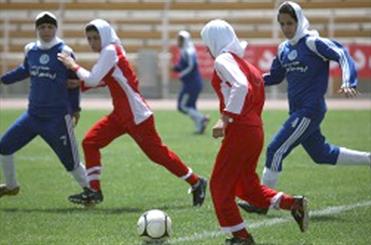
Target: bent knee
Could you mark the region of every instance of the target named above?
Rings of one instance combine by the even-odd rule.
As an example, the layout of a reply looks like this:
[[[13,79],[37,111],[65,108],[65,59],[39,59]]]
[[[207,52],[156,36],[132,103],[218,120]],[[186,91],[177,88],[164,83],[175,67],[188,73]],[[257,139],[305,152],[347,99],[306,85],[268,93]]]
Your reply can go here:
[[[188,108],[184,106],[180,105],[178,105],[177,110],[182,113],[187,114],[188,110]]]
[[[9,155],[10,155],[14,153],[14,150],[9,147],[8,147],[4,144],[0,144],[0,155],[6,155],[4,156]]]
[[[311,155],[311,159],[317,164],[336,164],[334,163],[330,160],[329,156],[323,154],[321,155],[314,155],[316,156]]]

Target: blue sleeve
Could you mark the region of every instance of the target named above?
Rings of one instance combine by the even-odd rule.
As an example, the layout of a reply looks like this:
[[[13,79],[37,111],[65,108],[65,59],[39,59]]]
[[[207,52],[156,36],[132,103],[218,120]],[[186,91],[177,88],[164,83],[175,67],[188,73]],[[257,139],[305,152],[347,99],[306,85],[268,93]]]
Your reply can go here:
[[[320,55],[329,60],[332,60],[338,62],[341,68],[342,72],[343,87],[356,87],[358,83],[357,77],[357,73],[356,69],[355,64],[349,53],[347,49],[346,49],[339,43],[335,41],[324,38],[318,38],[315,42],[316,49]]]
[[[77,112],[81,110],[80,103],[80,89],[79,87],[74,89],[69,89],[68,93],[69,97],[69,102],[72,112],[72,113]],[[77,75],[73,71],[69,70],[69,74],[68,78],[71,79],[78,79]]]
[[[27,60],[27,58],[25,58],[23,64],[18,66],[18,67],[8,72],[1,76],[1,82],[5,84],[10,84],[21,81],[29,77],[29,70]]]
[[[187,52],[185,52],[183,53],[182,51],[181,56],[178,62],[174,67],[173,70],[177,72],[180,72],[185,69],[187,65],[186,60],[187,62],[187,57],[184,56],[189,54],[185,53]]]
[[[286,73],[286,71],[284,67],[282,67],[281,63],[278,57],[275,57],[272,63],[269,73],[265,73],[263,76],[264,81],[264,85],[267,86],[278,84],[282,82],[285,77]]]

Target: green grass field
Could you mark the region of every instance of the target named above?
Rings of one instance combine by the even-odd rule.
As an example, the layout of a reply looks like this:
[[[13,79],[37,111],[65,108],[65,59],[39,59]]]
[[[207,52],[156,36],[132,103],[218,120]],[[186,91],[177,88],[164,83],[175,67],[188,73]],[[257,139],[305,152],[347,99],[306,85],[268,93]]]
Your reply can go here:
[[[105,197],[104,202],[93,209],[86,209],[73,205],[66,200],[68,195],[80,192],[80,188],[63,168],[54,154],[39,137],[22,149],[15,156],[18,179],[21,185],[21,191],[18,196],[0,198],[0,244],[140,244],[140,240],[136,233],[136,221],[144,211],[155,208],[162,209],[169,214],[173,222],[173,234],[169,244],[199,244],[215,245],[224,243],[225,235],[220,233],[209,194],[202,208],[191,208],[191,196],[187,194],[188,185],[171,175],[163,168],[151,163],[127,135],[118,139],[102,151],[104,167],[102,179],[102,186]],[[312,212],[309,231],[303,235],[286,211],[272,211],[266,216],[242,213],[258,245],[321,244],[367,245],[371,243],[371,168],[364,166],[349,167],[317,166],[299,146],[285,161],[285,169],[279,181],[278,189],[293,194],[305,194],[309,199]],[[190,120],[179,113],[171,111],[155,111],[157,127],[165,143],[171,147],[196,172],[209,177],[221,141],[212,139],[210,127],[204,136],[192,135],[193,128]],[[356,149],[371,151],[371,111],[363,111],[329,111],[323,125],[322,130],[330,142]],[[273,134],[287,117],[287,111],[265,111],[264,116],[267,145]],[[81,120],[76,129],[78,140],[81,141],[86,130],[99,118],[107,112],[101,111],[83,111]],[[0,132],[4,132],[22,111],[0,110]],[[265,157],[264,151],[259,164],[258,173],[261,173]],[[210,112],[212,124],[217,118],[217,112]]]

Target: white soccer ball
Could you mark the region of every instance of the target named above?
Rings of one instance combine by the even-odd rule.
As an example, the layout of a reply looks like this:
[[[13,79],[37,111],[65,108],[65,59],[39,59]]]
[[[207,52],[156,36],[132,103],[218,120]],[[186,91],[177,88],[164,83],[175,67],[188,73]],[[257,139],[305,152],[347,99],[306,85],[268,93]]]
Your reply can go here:
[[[171,234],[171,230],[172,222],[170,218],[166,213],[162,211],[157,209],[153,209],[146,212],[141,215],[137,223],[137,231],[140,237],[145,241],[150,242],[161,241],[165,241]]]

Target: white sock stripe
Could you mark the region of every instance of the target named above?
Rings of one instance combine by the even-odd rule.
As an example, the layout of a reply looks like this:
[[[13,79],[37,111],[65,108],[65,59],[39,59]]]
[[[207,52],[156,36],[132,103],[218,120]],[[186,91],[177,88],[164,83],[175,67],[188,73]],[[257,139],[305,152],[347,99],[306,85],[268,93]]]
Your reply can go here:
[[[96,174],[92,175],[88,175],[87,178],[88,181],[96,180],[100,180],[100,175],[99,174]]]
[[[303,118],[297,127],[287,140],[283,143],[275,153],[272,161],[271,168],[272,170],[277,171],[278,171],[279,167],[279,163],[280,163],[283,156],[287,151],[292,144],[303,134],[309,125],[311,121],[309,118],[307,118],[303,117]]]
[[[66,115],[65,116],[65,120],[69,137],[70,141],[71,149],[73,155],[74,163],[74,168],[78,167],[78,166],[80,163],[80,159],[78,149],[74,132],[73,124],[71,116],[68,114]]]
[[[188,168],[188,171],[186,175],[179,177],[184,180],[185,180],[189,178],[193,173],[192,169],[190,168]]]
[[[270,203],[270,208],[279,209],[279,205],[281,200],[283,196],[283,192],[278,192],[276,195],[271,198],[270,202],[271,204]]]
[[[234,232],[239,231],[245,228],[245,223],[243,222],[239,224],[234,226],[226,227],[221,227],[221,230],[224,232]]]
[[[89,174],[93,172],[97,171],[101,172],[102,166],[97,166],[87,169],[86,170],[87,174]]]

